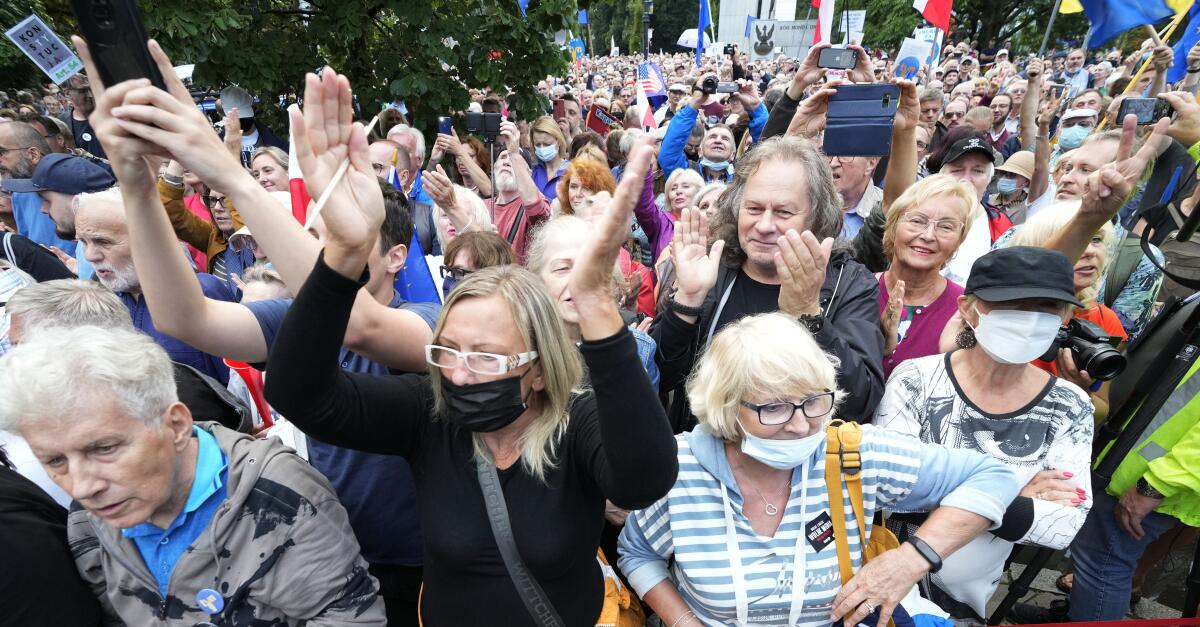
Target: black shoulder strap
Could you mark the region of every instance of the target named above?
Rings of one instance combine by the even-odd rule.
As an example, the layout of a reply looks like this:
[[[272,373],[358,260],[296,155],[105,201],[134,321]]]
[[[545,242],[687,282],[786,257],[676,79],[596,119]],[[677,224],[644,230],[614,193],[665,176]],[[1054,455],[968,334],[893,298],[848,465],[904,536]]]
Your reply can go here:
[[[506,237],[508,243],[515,246],[515,241],[517,234],[520,230],[525,211],[523,203],[522,203]]]
[[[511,530],[507,508],[496,470],[493,464],[477,457],[475,461],[478,479],[483,495],[492,531],[506,568],[525,606],[539,627],[564,627],[565,625],[543,590],[529,571],[520,556]]]

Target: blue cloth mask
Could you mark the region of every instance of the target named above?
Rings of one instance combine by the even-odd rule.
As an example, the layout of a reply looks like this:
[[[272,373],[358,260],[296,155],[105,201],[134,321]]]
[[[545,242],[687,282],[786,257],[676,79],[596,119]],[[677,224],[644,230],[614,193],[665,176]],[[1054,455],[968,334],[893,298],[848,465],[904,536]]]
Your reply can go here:
[[[1059,136],[1059,147],[1064,150],[1073,150],[1079,147],[1092,129],[1078,125],[1062,129]]]

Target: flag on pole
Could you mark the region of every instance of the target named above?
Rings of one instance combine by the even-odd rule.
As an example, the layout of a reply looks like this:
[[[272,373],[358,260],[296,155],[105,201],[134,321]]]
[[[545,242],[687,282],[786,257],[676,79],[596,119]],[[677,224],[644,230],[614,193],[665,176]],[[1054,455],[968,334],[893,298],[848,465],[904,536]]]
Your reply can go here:
[[[816,44],[826,42],[832,43],[831,38],[831,31],[834,18],[834,10],[835,0],[812,0],[812,7],[818,9],[818,14],[815,34],[813,43]]]
[[[750,37],[752,25],[758,18],[753,15],[747,15],[744,36],[746,38]]]
[[[522,17],[527,17],[527,7],[529,3],[529,0],[517,0],[518,6]]]
[[[952,6],[953,0],[914,0],[912,7],[922,14],[926,20],[943,31],[949,31]]]
[[[1167,79],[1169,83],[1178,82],[1185,77],[1188,65],[1187,56],[1192,47],[1200,40],[1200,2],[1196,2],[1190,9],[1188,17],[1189,22],[1182,37],[1174,47],[1174,54],[1175,58],[1174,65],[1168,70]]]
[[[586,9],[580,9],[578,12],[578,20],[577,20],[580,25],[585,25],[589,23],[588,18],[588,13]]]
[[[705,43],[705,31],[712,24],[711,11],[707,0],[698,0],[699,4],[699,12],[697,29],[698,33],[696,52],[696,62],[697,66],[701,65],[701,61]],[[831,7],[833,0],[830,0]]]
[[[1162,0],[1079,0],[1091,24],[1086,40],[1088,46],[1093,48],[1101,46],[1111,39],[1127,30],[1147,24],[1153,24],[1176,13]]]
[[[658,66],[652,62],[643,62],[638,65],[638,75],[639,83],[644,90],[648,100],[653,107],[656,108],[666,101],[668,96],[664,78]]]
[[[654,114],[654,108],[650,105],[645,88],[645,81],[638,81],[637,86],[636,104],[640,114],[640,126],[646,130],[651,130],[658,127]]]
[[[289,191],[291,196],[292,214],[301,225],[305,224],[308,205],[311,200],[306,188],[298,162],[297,152],[293,135],[289,125],[289,162],[288,166],[289,180]]]

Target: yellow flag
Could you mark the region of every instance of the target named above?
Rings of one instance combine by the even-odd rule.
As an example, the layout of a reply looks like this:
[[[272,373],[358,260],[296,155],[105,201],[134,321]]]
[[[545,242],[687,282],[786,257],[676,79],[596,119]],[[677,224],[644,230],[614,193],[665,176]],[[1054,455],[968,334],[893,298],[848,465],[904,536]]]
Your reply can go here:
[[[1084,11],[1078,0],[1063,0],[1061,3],[1059,12],[1063,14],[1069,14],[1078,13]]]

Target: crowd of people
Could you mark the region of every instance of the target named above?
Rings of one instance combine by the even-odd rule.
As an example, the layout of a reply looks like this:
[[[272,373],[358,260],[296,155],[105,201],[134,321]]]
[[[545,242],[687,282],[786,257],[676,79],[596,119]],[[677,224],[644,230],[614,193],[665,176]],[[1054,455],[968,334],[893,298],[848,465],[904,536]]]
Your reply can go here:
[[[85,41],[73,39],[88,72],[42,89],[0,92],[0,552],[0,624],[25,625],[794,625],[981,624],[1017,545],[1069,550],[1074,570],[1058,582],[1070,595],[1050,608],[1018,604],[1010,618],[1020,623],[1123,619],[1144,552],[1200,521],[1200,379],[1194,366],[1111,479],[1093,479],[1094,443],[1112,408],[1113,364],[1063,341],[1078,332],[1117,353],[1146,333],[1163,301],[1197,297],[1162,271],[1177,260],[1156,246],[1198,200],[1200,45],[1188,54],[1184,80],[1168,85],[1173,50],[1149,41],[1137,50],[1018,55],[1009,43],[948,43],[934,63],[903,79],[887,51],[851,45],[857,64],[846,71],[819,68],[820,43],[799,58],[732,54],[587,57],[536,85],[545,110],[515,110],[505,92],[478,88],[436,135],[411,126],[400,98],[369,129],[347,78],[330,68],[308,76],[288,114],[292,155],[256,112],[267,106],[236,85],[224,89],[218,118],[199,110],[157,43],[147,44],[168,89],[139,80],[103,85]],[[827,156],[822,149],[830,98],[845,86],[889,82],[900,89],[887,155]],[[639,110],[639,62],[660,67],[667,97],[652,112]],[[1130,96],[1169,102],[1170,115],[1147,125],[1119,112]],[[288,160],[297,162],[311,203],[295,208]],[[497,116],[497,133],[470,133],[474,116]]]

